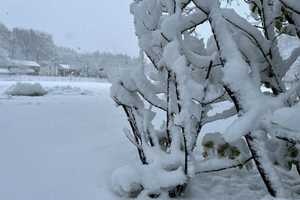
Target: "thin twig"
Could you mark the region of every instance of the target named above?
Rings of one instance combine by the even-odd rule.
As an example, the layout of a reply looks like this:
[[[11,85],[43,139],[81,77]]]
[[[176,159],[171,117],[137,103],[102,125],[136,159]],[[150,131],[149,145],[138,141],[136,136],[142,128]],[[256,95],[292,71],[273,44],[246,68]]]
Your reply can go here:
[[[241,163],[236,164],[228,167],[224,167],[217,169],[208,170],[200,171],[195,173],[196,175],[206,173],[210,173],[222,171],[235,168],[242,168],[244,166],[254,158],[252,157],[249,158]]]

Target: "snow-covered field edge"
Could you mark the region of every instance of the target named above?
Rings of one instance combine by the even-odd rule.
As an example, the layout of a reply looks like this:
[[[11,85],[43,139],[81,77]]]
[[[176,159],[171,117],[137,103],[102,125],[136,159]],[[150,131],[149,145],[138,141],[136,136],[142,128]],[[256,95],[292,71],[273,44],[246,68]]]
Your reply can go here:
[[[106,82],[108,81],[104,78],[100,78],[84,77],[75,77],[71,76],[67,77],[55,76],[42,76],[24,75],[0,75],[0,81],[52,81],[71,82]]]

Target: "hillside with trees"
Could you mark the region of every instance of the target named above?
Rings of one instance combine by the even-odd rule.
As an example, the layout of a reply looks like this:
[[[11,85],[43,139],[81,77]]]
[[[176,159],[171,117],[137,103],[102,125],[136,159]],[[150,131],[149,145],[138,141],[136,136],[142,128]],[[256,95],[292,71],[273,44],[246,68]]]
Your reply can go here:
[[[97,51],[89,53],[80,53],[74,49],[63,47],[56,45],[51,34],[31,29],[16,28],[10,29],[0,22],[0,62],[4,63],[7,59],[18,60],[27,60],[34,61],[40,64],[54,65],[57,64],[66,64],[78,69],[83,76],[98,76],[99,71],[101,71],[105,68],[110,67],[129,66],[138,64],[138,60],[122,54],[102,53]]]

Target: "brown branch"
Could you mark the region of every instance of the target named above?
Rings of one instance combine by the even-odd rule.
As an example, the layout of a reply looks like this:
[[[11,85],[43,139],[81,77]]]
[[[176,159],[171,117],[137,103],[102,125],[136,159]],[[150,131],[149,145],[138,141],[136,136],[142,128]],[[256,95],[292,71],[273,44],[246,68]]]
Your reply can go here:
[[[300,11],[296,10],[296,9],[289,5],[285,2],[283,0],[279,0],[282,5],[286,8],[299,15],[300,15]]]
[[[244,166],[254,158],[252,157],[249,158],[241,163],[236,164],[231,166],[223,167],[222,168],[209,170],[199,171],[195,173],[196,175],[206,173],[210,173],[222,171],[235,168],[242,168]]]
[[[244,137],[248,146],[250,152],[253,158],[258,171],[269,193],[274,197],[276,196],[276,191],[273,187],[273,185],[267,176],[264,168],[262,165],[261,161],[260,163],[258,152],[255,150],[254,139],[250,134],[252,133],[250,133]],[[232,100],[233,101],[236,108],[237,112],[239,112],[241,108],[239,106],[238,101],[234,94],[230,89],[225,86],[224,87],[225,89]]]
[[[138,153],[140,160],[144,166],[145,165],[148,164],[145,154],[142,148],[139,147],[142,143],[141,135],[138,129],[136,122],[136,120],[132,111],[132,108],[126,105],[121,103],[117,98],[118,97],[113,97],[113,99],[117,104],[121,106],[126,114],[127,118],[128,121],[132,131],[135,141],[138,146],[136,146],[137,148]]]
[[[271,181],[270,181],[268,176],[266,175],[266,171],[263,165],[260,161],[260,156],[259,156],[257,151],[254,147],[255,139],[249,134],[245,136],[246,141],[253,158],[256,165],[258,171],[264,183],[267,188],[267,189],[271,196],[276,197],[277,193],[276,188],[275,190]]]
[[[297,140],[290,138],[286,137],[276,136],[277,139],[282,140],[294,145],[299,144],[300,144],[300,141],[298,140]]]
[[[188,157],[187,142],[186,138],[185,131],[184,127],[180,126],[181,132],[182,132],[183,140],[184,152],[185,156],[184,167],[184,172],[187,176],[188,172]],[[180,102],[180,95],[178,85],[178,83],[176,79],[176,75],[174,72],[174,80],[173,80],[175,85],[176,99],[177,100],[178,112],[179,114],[181,111],[181,106],[179,102]]]
[[[166,123],[167,128],[166,126],[167,142],[167,147],[170,146],[171,142],[171,136],[169,127],[170,125],[171,116],[170,116],[171,114],[169,110],[170,96],[170,84],[171,78],[170,71],[167,70],[167,95],[166,93],[167,97],[167,108],[166,117],[167,119],[166,121],[167,125]]]

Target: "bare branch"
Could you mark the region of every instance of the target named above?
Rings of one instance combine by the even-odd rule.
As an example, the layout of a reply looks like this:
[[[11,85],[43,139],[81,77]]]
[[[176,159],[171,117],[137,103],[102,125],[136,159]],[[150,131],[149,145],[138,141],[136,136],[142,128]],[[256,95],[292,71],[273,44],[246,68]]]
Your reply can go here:
[[[223,167],[216,169],[209,170],[199,171],[195,173],[197,175],[205,173],[210,173],[222,171],[235,168],[242,168],[244,166],[254,158],[252,157],[249,158],[244,161],[240,163],[235,164],[235,165]]]
[[[300,11],[298,10],[297,10],[290,5],[288,3],[286,0],[279,0],[282,5],[286,8],[299,15],[300,15]]]

